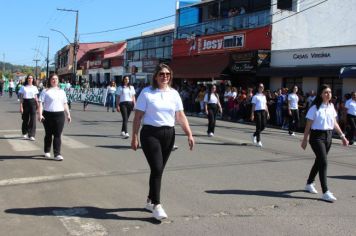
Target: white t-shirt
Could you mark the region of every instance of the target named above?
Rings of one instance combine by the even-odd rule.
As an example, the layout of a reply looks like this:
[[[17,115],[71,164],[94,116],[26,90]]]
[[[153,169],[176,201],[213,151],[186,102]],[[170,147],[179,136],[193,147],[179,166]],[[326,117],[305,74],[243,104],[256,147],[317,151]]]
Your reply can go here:
[[[9,82],[9,88],[15,88],[15,85],[13,81]]]
[[[232,93],[230,92],[232,91],[225,91],[224,96],[224,101],[227,102]]]
[[[64,111],[64,106],[67,102],[67,98],[64,90],[63,90],[59,88],[51,88],[49,89],[43,90],[40,96],[39,101],[43,103],[43,109],[44,111],[53,112],[57,112]]]
[[[311,128],[311,129],[316,130],[332,130],[334,129],[335,119],[337,116],[334,106],[331,102],[330,104],[321,104],[321,105],[317,111],[317,109],[316,105],[314,105],[309,109],[307,113],[306,118],[313,121]]]
[[[174,89],[170,88],[164,91],[157,89],[152,89],[152,87],[148,87],[143,89],[138,98],[135,109],[145,112],[143,119],[143,125],[149,125],[157,127],[165,126],[174,127],[175,123],[175,113],[178,111],[182,111],[184,110],[181,98],[178,92]]]
[[[107,90],[108,88],[108,94],[115,94],[117,89],[117,88],[112,86],[108,86]]]
[[[295,110],[298,109],[298,104],[299,98],[297,94],[291,93],[288,96],[289,105],[289,109]]]
[[[255,111],[262,110],[266,110],[267,102],[266,97],[265,95],[261,93],[258,93],[252,97],[252,99],[251,103],[254,104],[255,104]]]
[[[116,91],[116,95],[120,96],[120,103],[123,102],[131,102],[133,101],[132,97],[136,94],[135,90],[133,86],[127,87],[118,86]]]
[[[347,101],[345,105],[345,108],[347,108],[347,114],[349,114],[355,116],[356,116],[356,100],[355,102],[352,98],[348,100]]]
[[[19,91],[20,94],[23,94],[23,98],[26,99],[32,99],[36,97],[36,96],[39,92],[36,86],[30,85],[26,85],[28,86],[22,86]]]
[[[218,99],[216,95],[213,93],[211,94],[210,99],[209,101],[208,98],[208,93],[206,93],[204,97],[204,102],[210,104],[216,104],[218,103]]]

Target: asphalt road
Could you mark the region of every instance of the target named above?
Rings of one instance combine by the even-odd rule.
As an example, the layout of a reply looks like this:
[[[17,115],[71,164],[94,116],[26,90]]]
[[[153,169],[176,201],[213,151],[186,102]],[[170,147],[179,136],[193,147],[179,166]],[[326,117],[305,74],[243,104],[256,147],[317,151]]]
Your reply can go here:
[[[90,104],[86,112],[82,112],[82,104],[73,104],[72,114],[73,122],[65,125],[62,149],[63,163],[43,158],[43,125],[37,122],[36,142],[22,140],[20,129],[21,122],[17,100],[0,97],[0,235],[96,235],[299,235],[356,235],[356,146],[342,147],[339,140],[335,140],[329,155],[328,178],[329,188],[339,200],[334,203],[328,203],[320,200],[321,194],[313,195],[302,191],[314,159],[310,146],[304,152],[300,147],[301,134],[291,138],[286,131],[268,128],[262,133],[263,149],[251,145],[251,137],[254,127],[249,125],[218,121],[214,138],[206,137],[207,120],[202,118],[188,118],[197,143],[193,151],[189,151],[187,141],[181,129],[177,127],[176,143],[180,148],[172,153],[163,177],[161,201],[170,218],[160,223],[152,219],[151,214],[143,210],[148,189],[149,169],[141,149],[133,152],[130,148],[130,139],[123,139],[119,136],[121,129],[121,114],[109,112],[103,107]],[[316,186],[320,193],[320,184],[317,179]]]

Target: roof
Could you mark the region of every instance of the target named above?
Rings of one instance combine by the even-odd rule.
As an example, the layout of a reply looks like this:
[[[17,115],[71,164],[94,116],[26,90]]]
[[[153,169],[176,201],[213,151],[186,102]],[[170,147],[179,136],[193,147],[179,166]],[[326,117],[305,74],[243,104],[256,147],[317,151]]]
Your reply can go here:
[[[77,55],[77,60],[79,61],[82,56],[89,51],[93,49],[95,49],[97,48],[109,46],[115,43],[111,42],[94,42],[92,43],[79,43],[79,49]]]

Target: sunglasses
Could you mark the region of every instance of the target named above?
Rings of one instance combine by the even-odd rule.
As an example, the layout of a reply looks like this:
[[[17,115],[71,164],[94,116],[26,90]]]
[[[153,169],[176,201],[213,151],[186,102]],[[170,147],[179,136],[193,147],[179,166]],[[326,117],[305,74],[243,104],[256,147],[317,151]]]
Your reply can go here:
[[[169,73],[160,72],[159,75],[159,76],[163,76],[161,77],[166,76],[168,77],[171,76],[171,73],[167,72]]]

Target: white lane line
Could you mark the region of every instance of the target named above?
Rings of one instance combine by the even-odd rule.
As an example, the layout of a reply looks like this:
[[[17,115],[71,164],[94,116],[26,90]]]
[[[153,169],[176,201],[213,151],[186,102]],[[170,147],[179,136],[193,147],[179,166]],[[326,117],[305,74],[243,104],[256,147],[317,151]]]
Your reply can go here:
[[[60,210],[54,210],[53,213],[62,223],[70,235],[75,236],[105,236],[109,234],[105,227],[98,223],[93,219],[87,218],[86,219],[84,215],[88,214],[87,209],[83,208],[70,208],[72,209]]]
[[[19,135],[9,134],[3,136],[8,140],[8,142],[11,146],[14,151],[23,152],[30,151],[34,151],[39,150],[41,149],[32,142],[32,141],[24,139]]]
[[[21,133],[23,131],[19,129],[11,129],[13,130],[10,129],[8,130],[0,130],[0,133],[5,133],[10,132],[8,133],[13,132]],[[44,131],[44,129],[36,129],[36,133],[38,131]]]
[[[62,135],[62,144],[68,147],[73,149],[88,148],[89,146],[76,140],[72,138],[70,138],[67,136]]]

